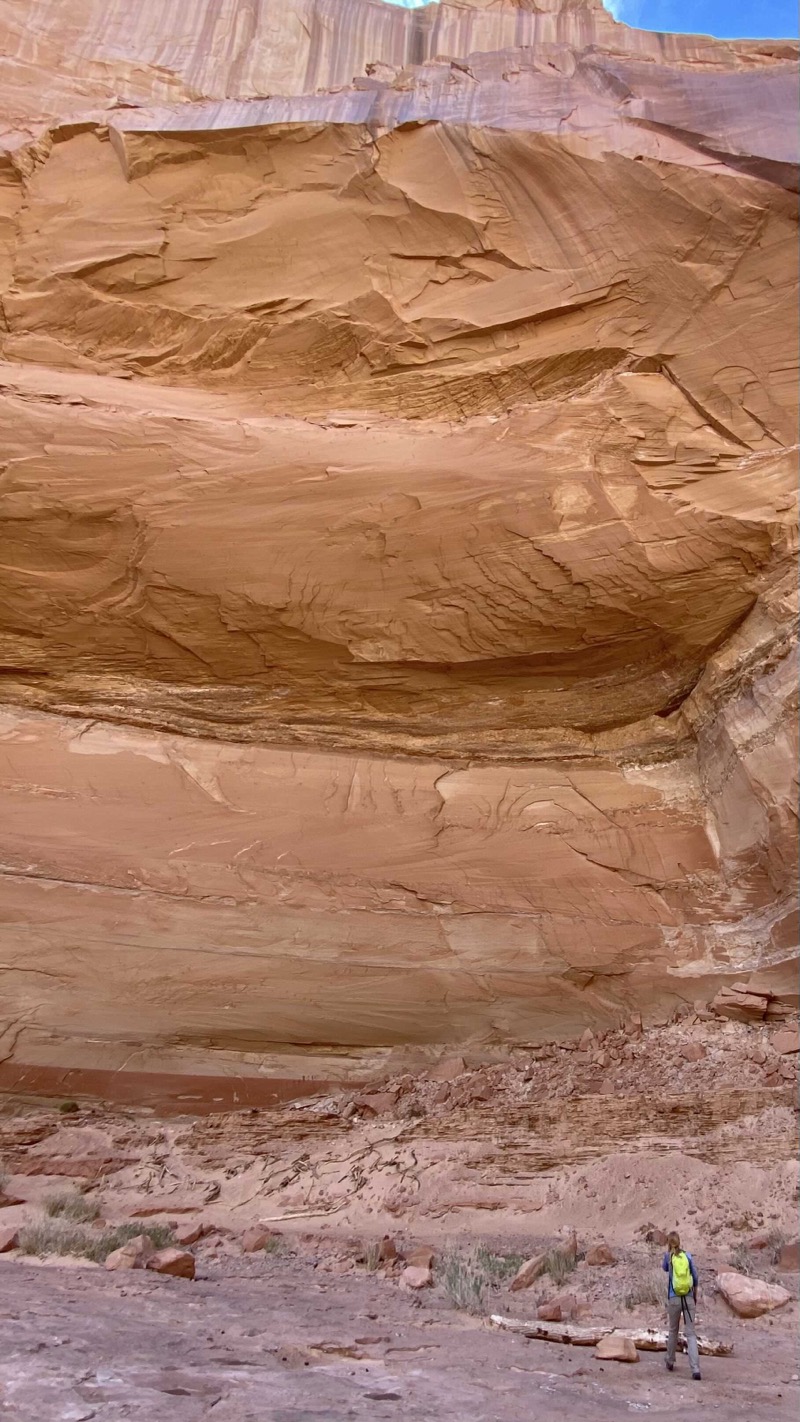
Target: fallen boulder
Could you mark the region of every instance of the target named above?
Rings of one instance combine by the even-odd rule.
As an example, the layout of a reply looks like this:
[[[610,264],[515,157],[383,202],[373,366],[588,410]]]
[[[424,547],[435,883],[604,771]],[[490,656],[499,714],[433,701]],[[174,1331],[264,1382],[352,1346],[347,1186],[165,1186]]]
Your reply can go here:
[[[544,1252],[525,1261],[520,1267],[509,1285],[511,1292],[516,1292],[527,1288],[546,1271],[547,1263],[547,1256]]]
[[[202,1238],[205,1232],[204,1226],[200,1223],[186,1223],[176,1225],[173,1229],[173,1234],[175,1242],[178,1246],[185,1247],[192,1245]]]
[[[599,1243],[588,1250],[585,1256],[587,1265],[594,1266],[608,1266],[616,1264],[617,1260],[611,1249],[604,1243]]]
[[[156,1250],[149,1236],[142,1234],[129,1240],[119,1248],[108,1255],[105,1261],[105,1268],[112,1271],[120,1271],[144,1268],[148,1260]]]
[[[404,1287],[415,1291],[430,1286],[432,1282],[432,1274],[430,1268],[418,1266],[411,1266],[404,1269],[400,1281]]]
[[[274,1235],[273,1231],[256,1226],[245,1231],[240,1242],[242,1252],[247,1253],[257,1252],[265,1249]]]
[[[435,1256],[434,1248],[427,1246],[419,1246],[404,1254],[406,1265],[429,1269],[432,1267]]]
[[[594,1356],[599,1359],[635,1363],[639,1361],[639,1354],[633,1339],[624,1334],[610,1333],[600,1338],[595,1349]]]
[[[191,1279],[195,1277],[195,1258],[190,1252],[174,1248],[167,1248],[158,1251],[147,1259],[145,1267],[157,1273],[179,1278]]]
[[[540,1305],[537,1309],[537,1319],[542,1321],[553,1322],[561,1322],[563,1318],[561,1306],[557,1303],[551,1302]]]
[[[774,1051],[781,1055],[788,1055],[800,1052],[800,1032],[796,1029],[778,1031],[771,1039],[771,1045]]]
[[[0,1228],[0,1254],[8,1252],[18,1247],[19,1243],[19,1238],[18,1231],[12,1227]]]
[[[719,1290],[729,1305],[740,1317],[753,1318],[782,1307],[790,1301],[791,1294],[781,1286],[735,1272],[726,1272],[718,1275],[717,1282]]]

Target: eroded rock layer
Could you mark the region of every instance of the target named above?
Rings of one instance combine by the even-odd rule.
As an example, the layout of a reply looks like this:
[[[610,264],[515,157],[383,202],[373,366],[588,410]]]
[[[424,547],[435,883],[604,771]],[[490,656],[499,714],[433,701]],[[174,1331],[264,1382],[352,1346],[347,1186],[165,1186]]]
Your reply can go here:
[[[776,979],[793,956],[796,351],[794,49],[785,43],[729,43],[628,31],[595,4],[443,4],[413,13],[362,0],[102,6],[0,0],[0,300],[0,656],[2,667],[2,1056],[7,1073],[58,1068],[333,1076],[455,1043],[499,1044],[561,1034],[638,1009],[657,1014],[756,972]]]

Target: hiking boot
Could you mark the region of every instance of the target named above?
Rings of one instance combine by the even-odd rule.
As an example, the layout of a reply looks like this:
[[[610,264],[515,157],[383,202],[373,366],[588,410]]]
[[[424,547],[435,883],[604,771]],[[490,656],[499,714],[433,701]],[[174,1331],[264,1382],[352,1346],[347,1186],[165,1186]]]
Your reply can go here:
[[[697,1381],[701,1380],[701,1373],[698,1371],[692,1373],[692,1379]]]
[[[665,1366],[668,1371],[672,1372],[674,1368],[674,1363],[667,1361]]]

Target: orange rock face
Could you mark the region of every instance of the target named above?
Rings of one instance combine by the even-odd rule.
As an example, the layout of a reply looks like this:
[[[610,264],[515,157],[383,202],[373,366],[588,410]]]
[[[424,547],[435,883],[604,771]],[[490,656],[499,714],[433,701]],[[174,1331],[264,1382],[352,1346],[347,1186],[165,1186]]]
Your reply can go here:
[[[529,1041],[608,1025],[632,1009],[659,1014],[757,974],[762,1000],[798,948],[793,910],[795,356],[795,46],[643,34],[618,25],[597,5],[444,4],[409,13],[369,0],[202,0],[179,17],[152,0],[96,5],[0,0],[0,664],[2,668],[0,1073],[127,1069],[152,1074],[335,1076],[455,1046]]]

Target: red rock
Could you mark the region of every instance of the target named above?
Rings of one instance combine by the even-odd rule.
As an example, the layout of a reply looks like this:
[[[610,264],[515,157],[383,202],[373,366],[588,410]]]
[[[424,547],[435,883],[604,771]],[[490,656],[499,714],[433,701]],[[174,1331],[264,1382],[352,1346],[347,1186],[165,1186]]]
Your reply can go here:
[[[591,1028],[586,1028],[579,1040],[579,1048],[583,1051],[588,1051],[593,1045],[595,1041],[595,1035]]]
[[[155,1254],[155,1248],[150,1237],[143,1234],[131,1239],[107,1256],[105,1262],[105,1268],[112,1271],[121,1271],[145,1268],[149,1260]]]
[[[764,1083],[767,1087],[773,1088],[783,1085],[783,1079],[779,1071],[774,1071],[769,1073],[765,1076]]]
[[[392,1262],[398,1258],[398,1250],[395,1242],[392,1237],[385,1235],[380,1242],[378,1257],[381,1262]]]
[[[608,1266],[616,1264],[617,1260],[611,1249],[604,1243],[600,1243],[587,1251],[585,1257],[587,1265],[592,1266]]]
[[[274,1232],[261,1226],[255,1226],[245,1231],[240,1240],[240,1245],[242,1252],[247,1253],[257,1252],[266,1248],[270,1240],[274,1236]]]
[[[548,1300],[549,1306],[559,1306],[563,1319],[575,1319],[579,1317],[586,1311],[587,1305],[571,1291],[561,1291]]]
[[[16,1197],[12,1195],[4,1194],[0,1191],[0,1208],[10,1207],[26,1203],[20,1197]]]
[[[563,1317],[560,1305],[556,1303],[551,1302],[538,1305],[536,1318],[542,1321],[557,1322],[561,1322]]]
[[[610,1333],[599,1340],[595,1349],[594,1356],[599,1359],[635,1363],[639,1361],[639,1354],[633,1341],[629,1338],[614,1333]]]
[[[701,1043],[686,1042],[681,1048],[681,1053],[685,1060],[692,1062],[697,1062],[704,1059],[707,1054],[705,1047]]]
[[[429,1268],[418,1266],[411,1266],[404,1269],[400,1281],[403,1287],[416,1291],[432,1285],[432,1274]]]
[[[434,1263],[435,1253],[432,1247],[422,1245],[413,1249],[404,1255],[406,1263],[410,1266],[430,1269]]]
[[[355,1105],[359,1114],[369,1114],[377,1116],[387,1114],[394,1110],[397,1100],[396,1094],[391,1092],[377,1092],[355,1097]]]
[[[783,1245],[777,1260],[777,1268],[782,1271],[787,1272],[794,1272],[800,1270],[800,1240],[794,1240]]]
[[[433,1094],[432,1100],[434,1104],[439,1105],[447,1103],[451,1099],[452,1089],[448,1083],[441,1083]]]
[[[713,1012],[730,1020],[749,1022],[763,1021],[767,1010],[767,998],[748,993],[742,984],[733,988],[722,988],[716,995],[710,1005]]]
[[[186,1223],[184,1224],[178,1224],[173,1230],[175,1241],[178,1246],[186,1247],[195,1243],[202,1238],[205,1232],[204,1227],[201,1223]]]
[[[786,1055],[800,1052],[800,1033],[796,1030],[783,1030],[775,1033],[770,1040],[770,1044],[774,1051],[780,1055]]]
[[[468,1101],[473,1103],[486,1102],[494,1099],[494,1093],[490,1086],[484,1082],[480,1082],[469,1086],[467,1091]]]
[[[780,1286],[732,1271],[719,1274],[717,1280],[718,1289],[734,1311],[741,1317],[752,1318],[784,1306],[791,1300],[790,1292]]]
[[[767,1053],[763,1046],[759,1045],[755,1045],[749,1052],[749,1056],[752,1061],[759,1065],[763,1065],[767,1060]]]
[[[466,1064],[461,1056],[443,1058],[428,1070],[428,1076],[431,1081],[451,1082],[466,1071]]]
[[[786,1080],[796,1079],[798,1070],[796,1062],[789,1060],[782,1060],[779,1066],[780,1075]]]
[[[19,1241],[18,1231],[12,1227],[2,1227],[0,1230],[0,1254],[8,1252],[18,1247]]]
[[[755,1251],[760,1251],[770,1246],[772,1242],[772,1235],[768,1232],[760,1232],[752,1237],[747,1243],[748,1248]]]
[[[146,1262],[146,1268],[157,1273],[179,1278],[191,1279],[195,1278],[195,1257],[190,1252],[175,1248],[168,1248],[155,1252]]]
[[[527,1288],[546,1271],[547,1256],[545,1252],[530,1258],[521,1265],[511,1282],[509,1287],[511,1292],[516,1292]]]

